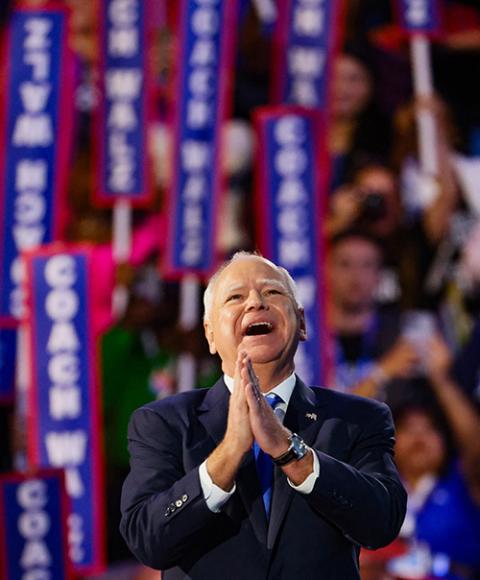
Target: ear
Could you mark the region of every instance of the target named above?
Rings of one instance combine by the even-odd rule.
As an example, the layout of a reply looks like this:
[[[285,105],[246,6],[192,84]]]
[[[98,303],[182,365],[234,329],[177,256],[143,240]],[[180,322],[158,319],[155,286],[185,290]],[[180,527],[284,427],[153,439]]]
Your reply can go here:
[[[299,308],[298,310],[299,324],[299,340],[304,342],[307,338],[307,334],[305,317],[303,308]]]
[[[213,330],[209,321],[207,319],[204,323],[204,328],[206,339],[209,345],[209,351],[212,355],[216,354],[217,350],[215,345],[214,336]]]

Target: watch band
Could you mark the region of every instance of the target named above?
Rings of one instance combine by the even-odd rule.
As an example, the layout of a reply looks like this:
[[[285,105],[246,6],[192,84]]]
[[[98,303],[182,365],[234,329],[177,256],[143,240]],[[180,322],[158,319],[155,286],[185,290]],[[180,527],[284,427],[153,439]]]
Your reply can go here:
[[[274,464],[280,467],[284,466],[290,463],[295,460],[297,461],[303,458],[307,453],[309,448],[305,443],[296,433],[292,433],[289,437],[290,445],[287,451],[283,454],[278,457],[272,459]]]

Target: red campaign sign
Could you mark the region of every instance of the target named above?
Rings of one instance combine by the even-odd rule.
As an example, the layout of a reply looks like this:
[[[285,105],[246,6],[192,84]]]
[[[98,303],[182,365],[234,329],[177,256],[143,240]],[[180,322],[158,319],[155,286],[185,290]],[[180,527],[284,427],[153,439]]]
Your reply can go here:
[[[150,68],[152,51],[151,43],[155,20],[152,16],[152,0],[132,0],[126,6],[124,0],[96,0],[99,14],[99,38],[100,56],[98,65],[100,98],[93,126],[94,202],[98,207],[111,207],[119,199],[127,199],[136,207],[147,207],[152,200],[153,188],[150,158],[148,147],[148,133],[153,114],[154,85]]]
[[[70,580],[74,578],[68,554],[67,536],[68,532],[69,502],[65,491],[64,474],[63,470],[44,469],[34,471],[27,474],[13,473],[0,476],[0,555],[0,577],[4,580],[33,579],[51,578],[57,580]]]
[[[56,244],[44,247],[25,256],[27,269],[28,315],[27,321],[30,344],[31,376],[27,409],[27,438],[29,462],[31,466],[65,468],[66,489],[71,501],[72,511],[70,518],[69,553],[76,572],[80,574],[96,573],[103,570],[105,559],[104,546],[105,540],[103,494],[104,494],[100,388],[95,327],[92,314],[93,307],[92,280],[95,275],[91,267],[92,250],[88,247]]]

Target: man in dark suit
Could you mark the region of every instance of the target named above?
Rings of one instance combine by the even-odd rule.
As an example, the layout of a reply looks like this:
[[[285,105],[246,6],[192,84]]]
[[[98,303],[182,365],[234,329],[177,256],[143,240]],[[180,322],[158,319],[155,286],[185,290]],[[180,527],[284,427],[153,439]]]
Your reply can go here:
[[[129,428],[130,472],[123,487],[121,531],[134,554],[147,565],[165,570],[164,579],[239,580],[316,579],[347,580],[357,578],[359,546],[376,548],[393,541],[403,521],[407,499],[393,461],[393,427],[389,409],[381,403],[320,388],[307,388],[294,373],[294,356],[299,341],[307,338],[303,313],[296,297],[295,285],[285,270],[258,256],[240,252],[212,278],[205,294],[205,330],[211,353],[219,353],[225,377],[209,390],[196,390],[147,405],[134,413]]]

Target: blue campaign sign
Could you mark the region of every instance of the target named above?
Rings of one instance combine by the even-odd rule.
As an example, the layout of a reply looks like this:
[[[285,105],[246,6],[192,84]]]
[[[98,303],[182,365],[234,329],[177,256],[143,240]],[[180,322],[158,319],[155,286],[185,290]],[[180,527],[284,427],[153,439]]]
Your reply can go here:
[[[440,18],[440,12],[438,0],[396,0],[397,4],[397,10],[401,27],[409,33],[421,33],[429,35],[439,33],[441,25]]]
[[[40,471],[32,475],[13,474],[0,477],[0,549],[3,561],[3,580],[16,580],[22,578],[51,578],[57,580],[67,580],[71,578],[66,548],[67,532],[66,528],[67,510],[63,480],[63,474],[59,470]]]
[[[103,564],[103,521],[100,500],[102,489],[102,469],[100,460],[101,436],[99,429],[98,387],[95,370],[95,351],[90,314],[91,302],[89,280],[92,274],[89,269],[89,253],[85,250],[69,250],[62,252],[54,248],[39,251],[28,257],[29,320],[31,332],[32,373],[31,397],[29,403],[28,441],[29,457],[33,466],[65,468],[66,490],[71,500],[72,514],[69,519],[70,533],[69,553],[77,572],[85,573],[100,569]]]
[[[71,113],[73,106],[71,95],[71,55],[66,48],[67,21],[66,12],[59,10],[16,10],[12,15],[7,33],[5,62],[7,62],[4,90],[0,105],[0,138],[2,146],[0,165],[0,212],[2,216],[0,227],[0,319],[18,318],[22,315],[23,297],[21,286],[22,271],[18,254],[53,240],[61,234],[61,206],[65,183],[65,170],[68,160],[71,135]]]
[[[17,341],[17,330],[14,328],[0,328],[0,403],[3,401],[12,401],[14,397],[15,375],[16,347]]]
[[[177,63],[178,82],[176,89],[175,141],[173,165],[173,182],[171,190],[171,216],[167,270],[171,272],[184,272],[191,271],[202,274],[208,273],[214,265],[216,226],[216,214],[220,187],[221,169],[219,160],[220,128],[226,115],[228,79],[231,73],[233,41],[237,13],[235,0],[226,2],[206,2],[199,0],[181,0],[180,7],[179,49]]]
[[[310,108],[324,109],[327,104],[331,66],[343,23],[341,17],[343,13],[341,0],[325,0],[321,2],[312,2],[308,0],[280,0],[278,4],[279,14],[275,33],[273,79],[273,98],[276,103],[295,104]]]
[[[265,255],[288,270],[296,282],[300,299],[304,308],[307,327],[308,340],[300,344],[295,361],[299,375],[309,384],[321,384],[324,377],[323,355],[325,331],[323,301],[324,291],[323,268],[323,245],[321,235],[321,187],[318,175],[318,167],[320,160],[317,137],[320,130],[320,118],[312,112],[290,107],[277,107],[260,111],[256,119],[260,145],[259,166],[259,196],[261,200],[257,220],[262,222],[261,245]]]
[[[131,0],[126,8],[124,0],[101,0],[101,64],[100,68],[101,82],[101,99],[97,126],[95,130],[97,139],[95,154],[95,162],[97,169],[97,186],[95,192],[95,197],[99,204],[112,204],[117,198],[129,199],[134,203],[147,203],[151,196],[148,165],[149,157],[147,145],[147,135],[149,116],[148,47],[149,5],[151,0]]]

